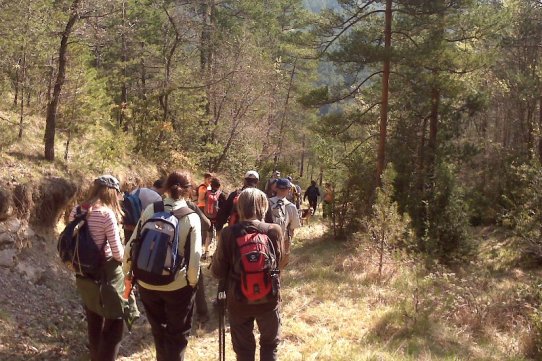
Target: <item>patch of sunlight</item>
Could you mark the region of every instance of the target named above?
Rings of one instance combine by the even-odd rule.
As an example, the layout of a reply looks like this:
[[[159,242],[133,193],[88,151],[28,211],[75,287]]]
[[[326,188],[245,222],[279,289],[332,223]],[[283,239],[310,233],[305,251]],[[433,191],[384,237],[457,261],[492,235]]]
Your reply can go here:
[[[295,241],[303,242],[307,240],[312,240],[321,238],[325,235],[329,228],[328,226],[322,223],[310,223],[307,225],[303,226],[296,230],[295,237]]]

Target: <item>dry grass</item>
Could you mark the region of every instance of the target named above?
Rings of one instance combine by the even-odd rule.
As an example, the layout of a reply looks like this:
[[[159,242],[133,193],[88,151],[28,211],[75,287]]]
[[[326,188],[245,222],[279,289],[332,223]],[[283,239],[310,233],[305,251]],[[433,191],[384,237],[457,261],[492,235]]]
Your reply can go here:
[[[525,283],[525,275],[514,272],[514,277],[495,277],[484,273],[484,279],[467,292],[461,280],[472,280],[464,275],[440,273],[424,274],[411,263],[399,263],[392,258],[387,259],[383,280],[376,277],[375,255],[360,247],[356,250],[326,236],[326,227],[318,222],[301,229],[294,244],[291,262],[283,276],[282,331],[283,340],[279,348],[280,361],[387,360],[391,361],[468,360],[528,360],[522,355],[533,351],[537,344],[526,320],[519,317],[526,311],[517,305],[517,292]],[[36,291],[30,290],[23,308],[8,294],[15,293],[19,281],[6,279],[8,287],[7,303],[0,304],[0,359],[13,360],[85,360],[85,324],[76,305],[79,301],[70,275],[59,270],[52,276],[56,281],[47,286],[47,282]],[[154,361],[154,347],[148,323],[142,318],[122,343],[119,361]],[[213,310],[211,321],[197,329],[188,346],[186,359],[192,361],[217,360],[218,343],[217,316]],[[56,310],[54,314],[45,311],[33,316],[29,313],[26,318],[33,328],[21,328],[21,315],[32,308],[41,308],[44,303]],[[48,264],[54,256],[54,244],[47,244],[47,259],[39,248],[32,257]],[[216,282],[209,276],[206,268],[207,298],[212,298],[216,291]],[[227,333],[227,360],[235,359],[228,332]],[[469,305],[460,302],[470,291],[473,296]],[[475,303],[487,297],[493,299],[495,304]],[[10,334],[14,329],[24,333],[13,339]],[[477,311],[485,315],[481,322],[475,320]],[[24,344],[18,341],[22,337],[26,340]]]
[[[98,174],[107,173],[114,174],[128,188],[153,181],[159,175],[156,166],[149,164],[139,157],[135,156],[126,150],[130,148],[132,140],[122,133],[117,134],[100,127],[91,127],[80,137],[71,142],[68,160],[64,160],[64,151],[66,138],[61,132],[57,132],[55,144],[56,161],[52,162],[46,161],[43,157],[43,137],[45,126],[45,118],[42,114],[34,113],[26,115],[25,126],[22,140],[17,138],[18,127],[11,124],[18,119],[16,113],[8,110],[2,110],[0,114],[0,170],[0,181],[9,184],[22,184],[39,182],[42,178],[61,177],[80,183],[90,179]],[[10,109],[6,104],[0,104],[0,109]]]

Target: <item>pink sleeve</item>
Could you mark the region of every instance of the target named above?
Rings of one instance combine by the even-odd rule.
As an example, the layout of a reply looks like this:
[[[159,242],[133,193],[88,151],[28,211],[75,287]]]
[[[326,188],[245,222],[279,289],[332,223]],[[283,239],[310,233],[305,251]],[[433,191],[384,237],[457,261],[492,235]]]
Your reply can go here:
[[[112,254],[114,259],[120,262],[124,261],[123,260],[124,252],[124,248],[121,242],[120,235],[120,230],[117,223],[116,218],[112,210],[107,213],[104,232],[105,231],[106,238],[111,248]]]
[[[69,222],[73,221],[74,220],[77,208],[77,206],[75,206],[70,213],[69,218]]]

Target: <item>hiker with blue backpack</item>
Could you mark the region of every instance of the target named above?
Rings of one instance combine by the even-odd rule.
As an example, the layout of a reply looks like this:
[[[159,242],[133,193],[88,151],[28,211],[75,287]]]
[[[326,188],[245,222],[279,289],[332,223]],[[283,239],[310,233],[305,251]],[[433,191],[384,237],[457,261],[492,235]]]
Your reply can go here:
[[[164,187],[166,195],[164,200],[150,205],[144,210],[133,234],[126,246],[124,269],[126,277],[133,282],[137,282],[140,295],[153,334],[157,361],[183,361],[191,326],[194,300],[200,269],[200,259],[202,251],[201,226],[199,216],[187,206],[186,199],[190,198],[192,187],[189,173],[176,171],[168,176]]]
[[[87,321],[87,329],[91,361],[111,361],[116,359],[123,333],[123,318],[130,322],[139,316],[133,297],[125,298],[124,277],[121,264],[124,256],[124,248],[121,241],[119,223],[121,216],[121,207],[118,200],[121,196],[119,180],[110,175],[104,175],[95,179],[86,200],[71,211],[70,222],[60,236],[58,247],[61,258],[75,271],[77,289],[82,299]]]
[[[229,319],[232,343],[238,361],[255,361],[256,344],[253,328],[256,321],[260,334],[260,361],[277,361],[277,349],[280,339],[280,316],[279,312],[280,294],[280,274],[279,266],[283,252],[282,232],[279,225],[264,223],[263,220],[268,208],[268,201],[264,192],[250,186],[239,193],[237,205],[239,222],[223,229],[211,265],[211,270],[214,276],[219,279],[224,288]]]
[[[141,215],[142,211],[148,207],[152,203],[162,200],[162,196],[155,189],[149,188],[141,187],[135,189],[130,192],[125,192],[122,203],[123,217],[123,222],[124,238],[125,242],[129,240]]]

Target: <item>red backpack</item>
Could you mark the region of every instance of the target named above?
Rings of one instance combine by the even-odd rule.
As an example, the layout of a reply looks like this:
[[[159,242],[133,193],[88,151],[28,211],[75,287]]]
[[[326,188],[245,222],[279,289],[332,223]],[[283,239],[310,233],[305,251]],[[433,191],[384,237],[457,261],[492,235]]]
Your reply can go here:
[[[253,227],[246,227],[239,225],[232,230],[233,234],[236,235],[236,246],[233,270],[237,280],[236,291],[239,300],[244,300],[248,303],[260,303],[267,302],[271,299],[277,296],[280,287],[278,263],[275,250],[272,242],[266,234]]]
[[[215,219],[217,216],[219,205],[218,201],[221,194],[221,190],[207,190],[205,194],[205,201],[204,212],[206,216],[210,219]]]

